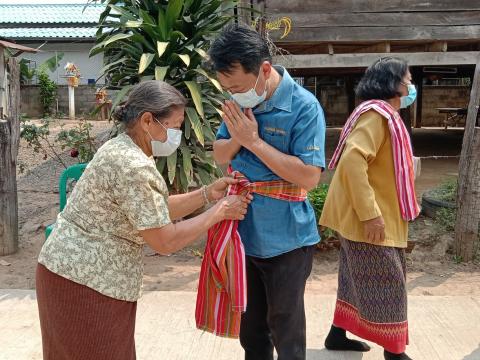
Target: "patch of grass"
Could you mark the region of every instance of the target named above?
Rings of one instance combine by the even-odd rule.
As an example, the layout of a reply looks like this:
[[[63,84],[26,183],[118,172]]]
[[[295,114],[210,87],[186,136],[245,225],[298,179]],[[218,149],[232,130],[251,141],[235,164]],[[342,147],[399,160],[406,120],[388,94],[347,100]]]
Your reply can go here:
[[[463,260],[462,256],[454,255],[453,257],[453,261],[457,264],[459,264],[463,262]]]
[[[433,198],[440,201],[450,202],[455,203],[456,199],[457,191],[457,178],[452,178],[454,179],[449,179],[443,182],[436,188],[428,192],[428,195]]]
[[[448,231],[454,231],[456,218],[456,209],[448,208],[441,208],[436,212],[435,221],[443,230]]]

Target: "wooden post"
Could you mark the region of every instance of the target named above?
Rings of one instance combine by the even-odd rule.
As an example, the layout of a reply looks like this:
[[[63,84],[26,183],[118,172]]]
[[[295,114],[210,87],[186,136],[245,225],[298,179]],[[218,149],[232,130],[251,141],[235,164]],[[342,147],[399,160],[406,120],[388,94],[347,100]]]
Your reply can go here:
[[[455,249],[456,255],[464,261],[470,261],[474,258],[476,250],[478,246],[480,217],[480,128],[476,127],[477,115],[480,102],[480,53],[479,51],[471,91],[460,160],[457,199],[457,209],[455,229]]]
[[[423,87],[423,71],[421,67],[416,68],[412,68],[412,79],[417,89],[417,96],[414,117],[412,122],[416,128],[421,128],[422,119]]]
[[[238,17],[240,21],[241,22],[250,25],[252,22],[252,16],[251,5],[250,0],[241,0],[239,1],[238,10]]]
[[[4,49],[0,44],[0,121],[3,117],[3,115],[6,111],[7,110],[3,108],[3,102],[5,89],[3,88],[4,84],[5,72],[5,60]]]
[[[18,207],[16,173],[16,166],[20,133],[19,109],[20,103],[20,89],[19,68],[18,64],[13,57],[8,60],[9,79],[8,80],[9,88],[7,101],[9,105],[6,119],[0,119],[0,256],[11,254],[18,250]],[[0,61],[0,73],[5,75],[5,61]],[[2,53],[4,49],[0,47]]]

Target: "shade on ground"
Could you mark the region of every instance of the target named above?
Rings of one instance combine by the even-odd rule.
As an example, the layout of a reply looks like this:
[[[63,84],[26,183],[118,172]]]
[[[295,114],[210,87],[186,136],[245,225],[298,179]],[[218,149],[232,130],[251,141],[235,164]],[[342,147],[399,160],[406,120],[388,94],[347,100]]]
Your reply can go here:
[[[236,340],[222,339],[195,329],[194,322],[195,292],[150,292],[145,294],[139,303],[137,318],[136,339],[138,360],[243,360],[243,352]],[[410,296],[409,301],[410,334],[411,342],[407,352],[416,360],[480,360],[480,298],[457,296],[442,297],[432,296],[428,297]],[[37,310],[34,291],[26,290],[0,290],[0,360],[27,360],[41,359],[41,341]],[[383,360],[382,351],[378,346],[374,346],[372,351],[366,354],[329,352],[323,348],[323,340],[329,328],[334,306],[334,296],[306,294],[308,360]]]

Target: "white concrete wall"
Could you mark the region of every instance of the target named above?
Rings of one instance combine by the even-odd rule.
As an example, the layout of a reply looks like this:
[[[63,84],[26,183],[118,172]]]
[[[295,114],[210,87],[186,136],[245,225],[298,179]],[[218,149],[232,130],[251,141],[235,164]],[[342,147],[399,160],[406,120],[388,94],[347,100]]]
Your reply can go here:
[[[79,68],[81,75],[80,84],[87,84],[89,79],[97,79],[100,75],[100,71],[103,66],[103,54],[99,54],[91,58],[89,56],[90,48],[95,44],[91,43],[76,43],[73,39],[72,42],[66,43],[57,43],[53,42],[45,44],[41,49],[43,51],[36,54],[22,54],[21,57],[22,57],[36,61],[36,65],[37,67],[46,60],[55,55],[55,51],[64,53],[64,56],[57,71],[50,74],[51,79],[62,85],[66,84],[66,79],[61,76],[66,74],[65,73],[64,67],[67,62],[72,62]],[[36,43],[28,43],[24,45],[34,48],[39,46],[44,42],[40,42]],[[99,84],[104,84],[104,80],[103,78],[98,81]]]

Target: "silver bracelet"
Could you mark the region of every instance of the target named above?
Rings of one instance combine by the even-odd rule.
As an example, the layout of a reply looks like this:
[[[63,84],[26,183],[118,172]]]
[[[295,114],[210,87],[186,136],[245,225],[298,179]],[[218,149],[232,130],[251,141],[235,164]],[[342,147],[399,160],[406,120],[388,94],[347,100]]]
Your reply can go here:
[[[201,190],[202,190],[203,197],[206,205],[209,205],[211,203],[208,198],[207,193],[207,187],[205,186],[203,186]]]

